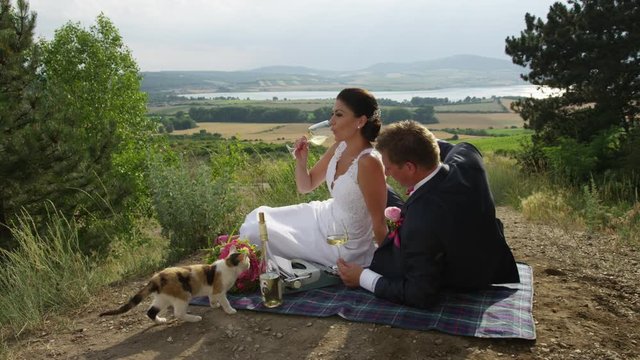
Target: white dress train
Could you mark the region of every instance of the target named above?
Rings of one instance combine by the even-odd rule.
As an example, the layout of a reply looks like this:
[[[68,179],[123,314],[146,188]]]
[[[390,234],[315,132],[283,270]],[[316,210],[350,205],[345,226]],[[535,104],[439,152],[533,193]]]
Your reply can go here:
[[[240,238],[248,239],[251,243],[261,246],[258,230],[258,212],[264,212],[269,236],[269,250],[272,255],[276,255],[289,259],[299,258],[329,266],[335,265],[338,258],[338,247],[327,244],[326,236],[338,232],[343,234],[345,228],[348,235],[348,242],[340,246],[339,255],[347,261],[366,266],[370,264],[375,249],[371,218],[357,181],[358,171],[358,160],[362,155],[370,153],[379,158],[380,154],[371,148],[365,149],[354,159],[345,173],[336,179],[335,176],[337,163],[346,148],[346,143],[341,141],[328,165],[325,179],[331,195],[331,199],[280,207],[261,206],[249,213],[239,231]]]

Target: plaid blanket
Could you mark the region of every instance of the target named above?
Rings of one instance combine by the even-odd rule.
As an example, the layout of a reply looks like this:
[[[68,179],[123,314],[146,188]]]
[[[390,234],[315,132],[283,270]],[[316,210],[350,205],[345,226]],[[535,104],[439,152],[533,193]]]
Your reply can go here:
[[[418,330],[436,330],[451,334],[484,338],[517,338],[531,340],[536,338],[534,321],[532,313],[533,290],[532,271],[529,265],[518,263],[521,284],[505,284],[481,291],[468,293],[445,293],[440,304],[429,310],[418,309],[393,303],[380,299],[363,289],[349,289],[342,285],[338,285],[285,295],[284,302],[280,307],[270,309],[263,306],[259,293],[239,295],[228,295],[230,302],[234,308],[273,313],[322,317],[337,315],[347,320],[390,325],[395,327]],[[207,297],[195,297],[190,304],[208,306],[209,302]]]

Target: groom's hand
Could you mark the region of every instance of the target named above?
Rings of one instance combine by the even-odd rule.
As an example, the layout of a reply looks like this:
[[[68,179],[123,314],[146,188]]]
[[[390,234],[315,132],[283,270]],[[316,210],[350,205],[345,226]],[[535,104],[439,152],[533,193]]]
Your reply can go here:
[[[337,263],[338,267],[338,273],[340,277],[346,286],[351,287],[358,287],[359,285],[360,276],[363,270],[361,266],[354,263],[348,263],[344,261],[344,259],[340,258]]]

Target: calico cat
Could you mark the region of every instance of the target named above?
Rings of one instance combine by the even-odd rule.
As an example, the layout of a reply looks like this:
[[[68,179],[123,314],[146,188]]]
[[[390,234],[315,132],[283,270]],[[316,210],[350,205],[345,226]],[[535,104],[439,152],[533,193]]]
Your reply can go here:
[[[202,320],[201,316],[193,315],[187,313],[188,304],[192,297],[208,295],[212,307],[216,308],[222,305],[223,310],[228,314],[235,314],[236,310],[232,308],[226,297],[226,292],[232,287],[239,275],[250,267],[249,257],[242,253],[237,253],[233,247],[226,259],[220,259],[210,265],[196,265],[167,268],[155,274],[146,285],[125,304],[117,309],[100,313],[99,316],[123,314],[138,304],[152,292],[155,298],[147,312],[147,316],[158,324],[166,323],[166,318],[158,317],[158,313],[169,306],[173,306],[175,318],[190,322],[196,322]]]

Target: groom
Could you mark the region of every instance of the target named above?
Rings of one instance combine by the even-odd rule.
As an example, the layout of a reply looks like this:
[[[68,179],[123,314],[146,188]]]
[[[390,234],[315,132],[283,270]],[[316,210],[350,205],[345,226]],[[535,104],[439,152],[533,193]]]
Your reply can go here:
[[[389,126],[378,136],[376,147],[381,154],[386,173],[411,191],[402,209],[403,222],[399,228],[399,242],[389,237],[385,239],[375,253],[370,268],[366,270],[355,264],[339,260],[338,265],[340,275],[345,284],[352,287],[360,286],[385,299],[410,306],[425,308],[435,304],[442,290],[465,291],[485,288],[492,284],[520,282],[514,258],[504,238],[502,224],[495,216],[495,208],[480,153],[472,144],[462,143],[451,148],[443,164],[439,157],[440,151],[436,140],[432,133],[415,121],[403,121]]]

